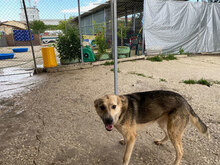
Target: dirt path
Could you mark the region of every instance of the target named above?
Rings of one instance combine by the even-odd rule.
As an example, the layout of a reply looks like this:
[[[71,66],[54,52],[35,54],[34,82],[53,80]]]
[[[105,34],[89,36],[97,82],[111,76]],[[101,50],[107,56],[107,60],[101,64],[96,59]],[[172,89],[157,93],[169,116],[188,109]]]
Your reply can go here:
[[[56,165],[118,165],[122,164],[122,158],[124,150],[124,146],[119,145],[118,141],[121,139],[121,135],[115,130],[111,132],[107,132],[98,116],[96,114],[93,105],[93,100],[106,94],[113,93],[113,73],[111,70],[114,66],[98,66],[92,68],[72,71],[47,74],[45,81],[27,93],[21,94],[13,98],[1,98],[0,103],[1,112],[0,121],[0,164],[9,165]],[[183,138],[184,156],[183,155],[182,165],[216,165],[220,164],[220,86],[218,83],[210,87],[199,85],[188,85],[179,82],[188,79],[198,79],[202,78],[220,81],[220,57],[204,57],[199,56],[195,57],[183,58],[175,61],[151,62],[146,60],[131,62],[119,63],[119,94],[141,91],[159,89],[170,90],[178,92],[186,98],[200,117],[210,128],[212,138],[210,142],[203,136],[199,134],[197,130],[189,124]],[[164,146],[155,146],[152,140],[163,137],[162,131],[156,125],[152,125],[139,133],[131,160],[131,165],[151,165],[172,164],[175,156],[175,151],[169,140]],[[142,75],[130,74],[136,72],[144,75]]]

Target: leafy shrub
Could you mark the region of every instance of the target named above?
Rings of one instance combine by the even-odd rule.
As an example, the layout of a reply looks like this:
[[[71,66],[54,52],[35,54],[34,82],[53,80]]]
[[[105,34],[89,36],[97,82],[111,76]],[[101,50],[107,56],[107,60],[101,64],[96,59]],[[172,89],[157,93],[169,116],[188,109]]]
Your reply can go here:
[[[176,60],[177,58],[173,55],[175,54],[170,54],[166,56],[163,56],[164,61],[165,60],[169,60],[167,61],[172,60]]]
[[[81,48],[79,32],[77,31],[79,30],[73,27],[68,29],[67,33],[63,34],[61,34],[58,36],[56,48],[59,53],[59,57],[62,59],[75,59],[80,58],[81,52],[80,48]]]
[[[109,61],[111,62],[107,61],[103,64],[106,66],[110,65],[114,65],[114,61]]]
[[[184,53],[184,49],[181,47],[179,50],[179,54],[183,54]]]
[[[113,67],[110,71],[114,72],[114,68]],[[118,69],[118,73],[120,73],[119,67]]]
[[[198,84],[205,85],[209,87],[212,85],[211,82],[208,81],[208,80],[201,78],[203,79],[198,80],[198,81],[190,79],[188,80],[184,80],[183,83],[188,84]]]
[[[148,58],[146,59],[151,61],[154,62],[162,62],[163,60],[162,56],[153,56],[155,57]]]
[[[211,83],[208,81],[204,79],[201,79],[197,81],[198,84],[205,85],[209,87],[211,86]]]
[[[167,82],[166,79],[160,78],[160,81],[163,82]]]
[[[176,60],[177,59],[174,55],[174,54],[165,55],[164,54],[156,56],[152,57],[146,59],[149,60],[153,62],[162,62],[164,60],[168,60],[166,61],[172,60]]]
[[[42,33],[46,30],[46,26],[43,21],[37,20],[33,20],[35,21],[30,22],[30,27],[35,35],[36,34]]]
[[[119,22],[118,24],[118,28],[117,35],[118,37],[121,41],[121,46],[123,46],[124,45],[123,40],[125,37],[126,39],[127,33],[127,32],[129,29],[130,28],[126,27],[124,22]]]
[[[194,80],[188,79],[190,80],[184,80],[183,82],[186,84],[196,84],[196,81]]]
[[[106,53],[106,49],[108,48],[108,44],[107,44],[105,36],[106,30],[105,26],[104,25],[104,24],[98,26],[95,21],[93,21],[95,34],[96,34],[95,41],[95,42],[98,47],[98,57],[102,56],[101,55]]]

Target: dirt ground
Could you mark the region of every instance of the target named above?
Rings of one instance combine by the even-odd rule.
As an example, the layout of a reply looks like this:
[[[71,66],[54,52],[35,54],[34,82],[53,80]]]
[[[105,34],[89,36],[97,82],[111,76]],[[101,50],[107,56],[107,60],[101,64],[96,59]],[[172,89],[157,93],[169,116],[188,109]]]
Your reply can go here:
[[[72,70],[61,72],[36,75],[36,77],[42,80],[34,87],[25,92],[19,92],[13,97],[6,97],[0,99],[0,164],[9,165],[102,165],[118,165],[122,164],[122,159],[125,148],[117,142],[123,137],[115,130],[107,133],[93,106],[93,100],[106,94],[112,94],[114,90],[113,72],[109,71],[114,67],[101,65],[86,69]],[[220,81],[220,57],[214,56],[197,56],[178,59],[173,61],[152,62],[145,60],[126,62],[120,63],[118,76],[119,80],[119,93],[122,94],[134,92],[159,89],[176,91],[184,96],[192,106],[194,110],[207,125],[210,129],[211,135],[211,141],[201,134],[189,123],[183,138],[184,155],[181,164],[186,165],[220,165],[220,159],[220,84],[214,84],[210,87],[202,85],[188,85],[180,82],[183,80],[192,79],[197,80],[203,78],[215,81]],[[175,157],[175,151],[169,140],[163,146],[156,146],[152,141],[163,137],[163,133],[155,123],[139,132],[134,150],[131,159],[131,165],[153,165],[172,164]],[[141,76],[137,74],[131,74],[131,72],[143,74],[147,77]]]
[[[12,67],[29,68],[34,68],[34,65],[32,51],[30,46],[18,46],[14,47],[0,47],[0,53],[13,53],[12,49],[15,48],[28,48],[28,52],[16,53],[15,54],[13,59],[0,60],[0,69],[5,68]],[[43,64],[42,53],[41,49],[44,47],[47,47],[47,45],[42,45],[38,46],[34,46],[34,50],[36,62],[37,65],[41,65]],[[57,58],[56,59],[58,63],[60,62],[58,57],[58,53],[56,49],[53,50],[55,50],[55,54]]]

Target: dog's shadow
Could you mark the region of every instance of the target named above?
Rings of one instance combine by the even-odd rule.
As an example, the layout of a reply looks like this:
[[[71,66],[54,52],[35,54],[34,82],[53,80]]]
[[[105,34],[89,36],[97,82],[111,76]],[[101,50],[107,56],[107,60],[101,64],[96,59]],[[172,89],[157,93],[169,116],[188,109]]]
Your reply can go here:
[[[116,142],[112,145],[107,143],[103,145],[101,141],[99,145],[91,145],[90,144],[88,148],[70,148],[72,149],[63,148],[57,153],[54,159],[50,165],[62,164],[69,165],[76,165],[74,164],[81,165],[104,165],[102,164],[111,165],[120,165],[122,164],[122,160],[125,147]]]
[[[112,138],[114,139],[100,141],[99,144],[87,144],[83,145],[83,144],[79,147],[69,148],[65,147],[60,149],[60,150],[56,155],[53,161],[50,165],[62,164],[69,165],[76,165],[74,164],[81,165],[121,165],[122,163],[124,153],[125,149],[125,145],[123,145],[119,144],[119,139],[115,138]],[[164,153],[166,149],[167,154],[172,154],[169,152],[167,152],[166,146],[157,146],[154,144],[145,144],[141,141],[138,140],[136,144],[135,145],[132,155],[131,160],[129,165],[143,164],[144,165],[155,165],[164,164],[164,162],[167,162],[167,157],[162,156],[158,152],[158,150],[160,150]],[[117,139],[118,141],[114,140]]]

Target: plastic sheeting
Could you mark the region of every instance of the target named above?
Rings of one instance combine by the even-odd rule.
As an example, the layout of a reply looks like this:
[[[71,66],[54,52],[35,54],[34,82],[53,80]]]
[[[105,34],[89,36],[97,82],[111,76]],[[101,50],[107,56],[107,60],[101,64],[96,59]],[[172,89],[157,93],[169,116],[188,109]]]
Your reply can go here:
[[[165,1],[151,0],[145,0],[144,5],[144,29],[145,43],[146,49],[162,49],[162,53],[177,53],[182,46],[185,52],[197,53],[206,52],[215,52],[220,51],[220,4],[216,3],[196,2]]]

